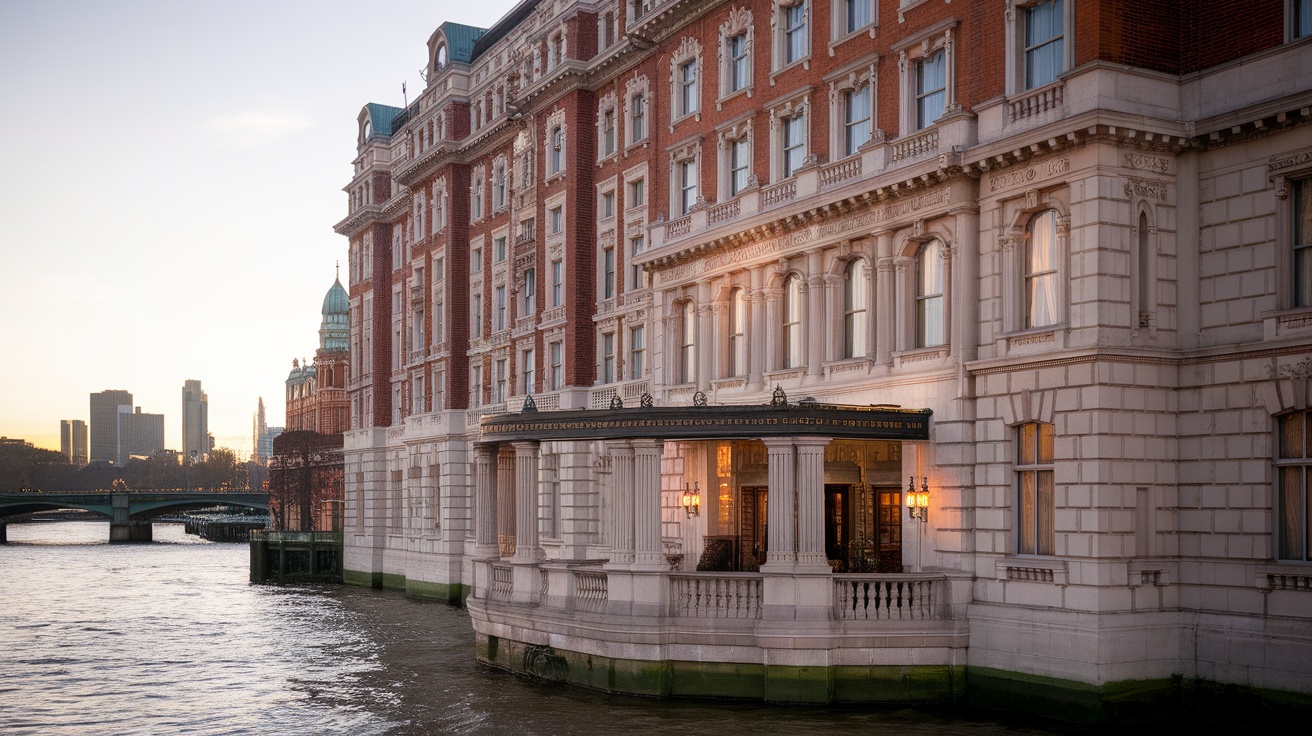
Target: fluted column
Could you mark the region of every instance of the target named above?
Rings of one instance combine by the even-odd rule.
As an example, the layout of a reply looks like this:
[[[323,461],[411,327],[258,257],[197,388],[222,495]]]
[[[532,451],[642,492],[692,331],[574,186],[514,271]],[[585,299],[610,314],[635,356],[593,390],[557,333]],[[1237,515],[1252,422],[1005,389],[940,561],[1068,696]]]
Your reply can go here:
[[[797,556],[795,516],[796,495],[793,440],[789,438],[766,438],[762,440],[767,447],[768,489],[767,514],[767,557],[766,566],[773,568],[791,568],[796,562]]]
[[[698,390],[705,392],[709,390],[713,371],[716,338],[714,330],[713,307],[710,301],[710,283],[702,283],[699,289],[699,304],[696,311],[697,321],[696,340],[695,338],[697,368],[696,385]],[[701,299],[704,293],[705,299]]]
[[[661,542],[661,457],[663,449],[663,440],[632,440],[633,456],[633,491],[635,550],[634,569],[662,570],[667,568]]]
[[[825,303],[825,280],[822,263],[822,253],[816,249],[808,253],[807,303],[805,319],[806,341],[806,375],[814,379],[821,376],[823,371],[824,353],[824,327],[827,318]]]
[[[500,557],[506,558],[514,555],[515,545],[515,522],[516,516],[515,493],[514,452],[511,446],[501,446],[496,458],[497,469],[496,476],[497,539]]]
[[[877,305],[873,316],[872,323],[878,322],[873,343],[877,363],[886,365],[891,363],[891,354],[895,349],[896,335],[899,328],[899,314],[895,304],[895,295],[894,262],[892,258],[892,233],[885,232],[879,234],[876,240],[876,249],[877,253],[875,295]]]
[[[497,551],[497,480],[495,459],[497,452],[497,446],[477,445],[475,452],[476,505],[474,510],[476,518],[476,543],[478,556],[494,556]]]
[[[749,314],[749,324],[747,334],[749,341],[747,346],[749,365],[748,390],[753,391],[760,390],[763,385],[763,374],[766,363],[766,331],[765,296],[761,286],[763,277],[761,269],[752,269],[750,276],[751,289],[748,294],[750,307]]]
[[[522,561],[535,561],[541,559],[542,553],[539,543],[538,507],[539,495],[539,444],[535,442],[514,442],[515,478],[516,521],[515,528],[515,559]]]
[[[606,443],[611,459],[611,481],[612,485],[610,515],[611,565],[630,565],[634,558],[634,450],[628,441],[617,440]]]
[[[829,571],[825,546],[824,495],[824,452],[831,439],[825,437],[798,437],[793,440],[796,453],[796,483],[798,526],[797,559],[799,569],[807,568],[813,571]]]
[[[783,349],[781,344],[783,319],[782,310],[782,288],[773,287],[765,289],[766,311],[766,319],[762,331],[766,334],[764,343],[766,355],[765,372],[780,370],[782,366]]]

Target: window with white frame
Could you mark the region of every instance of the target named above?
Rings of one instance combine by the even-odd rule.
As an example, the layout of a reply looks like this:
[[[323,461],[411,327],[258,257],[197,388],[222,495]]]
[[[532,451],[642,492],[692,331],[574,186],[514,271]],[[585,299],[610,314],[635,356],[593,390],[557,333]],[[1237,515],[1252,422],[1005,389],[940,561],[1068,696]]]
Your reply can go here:
[[[563,228],[563,206],[558,206],[550,209],[548,213],[549,227],[549,233],[554,235],[562,232]]]
[[[477,362],[470,367],[469,404],[472,407],[478,407],[482,405],[483,393],[482,368],[481,359],[475,359]]]
[[[625,106],[626,132],[627,137],[626,146],[632,146],[647,139],[648,123],[649,81],[647,76],[640,75],[628,80],[625,84]]]
[[[1047,555],[1055,554],[1055,503],[1053,461],[1054,436],[1052,423],[1028,422],[1017,427],[1017,459],[1014,468],[1017,486],[1017,553],[1022,554]]]
[[[535,352],[531,347],[522,351],[520,357],[521,392],[525,395],[533,394],[536,389],[535,375]]]
[[[610,332],[602,334],[601,347],[601,370],[600,372],[601,382],[605,384],[613,383],[615,379],[616,356],[615,355],[615,334]]]
[[[504,358],[495,361],[494,368],[493,403],[501,403],[506,401],[508,380],[508,360]]]
[[[744,7],[735,7],[730,9],[728,16],[719,28],[719,97],[723,99],[741,91],[748,90],[752,85],[752,59],[753,35],[752,12]]]
[[[611,92],[601,98],[598,102],[597,120],[598,136],[598,158],[603,159],[613,155],[617,149],[617,102],[615,93]]]
[[[673,121],[698,113],[700,109],[699,101],[701,57],[701,48],[699,43],[691,37],[683,37],[680,45],[673,55],[671,65],[671,85],[673,102]]]
[[[565,386],[563,367],[563,343],[559,341],[550,342],[548,347],[549,353],[550,384],[551,390],[559,390]]]
[[[471,325],[471,336],[474,338],[481,338],[482,334],[483,320],[482,297],[481,293],[474,293],[471,299],[471,311],[470,315]]]
[[[720,159],[720,166],[718,180],[720,184],[719,197],[723,200],[734,198],[743,192],[752,180],[752,124],[749,118],[718,131],[718,147]]]
[[[955,94],[955,48],[954,33],[955,21],[946,21],[929,29],[919,40],[902,48],[899,53],[899,65],[901,76],[901,134],[907,135],[932,125],[946,114],[959,110]]]
[[[446,188],[445,177],[439,179],[434,183],[432,210],[433,208],[432,227],[432,232],[435,234],[441,231],[446,225],[446,214],[447,210],[446,203]]]
[[[801,277],[793,273],[785,280],[782,297],[783,301],[782,305],[783,323],[782,330],[783,368],[796,368],[804,365],[804,357],[802,337],[803,307],[803,298],[801,286]]]
[[[932,240],[921,247],[916,260],[916,347],[930,347],[942,345],[945,341],[944,290],[944,275],[941,241]]]
[[[632,180],[628,184],[627,200],[626,202],[627,208],[631,209],[645,206],[645,180],[642,178]]]
[[[1291,0],[1290,18],[1292,39],[1301,38],[1312,35],[1312,0]]]
[[[643,267],[636,262],[645,247],[645,237],[640,234],[629,238],[628,267],[626,282],[626,290],[630,291],[641,288],[643,284]]]
[[[645,370],[645,360],[646,354],[644,326],[638,325],[631,328],[629,332],[629,359],[628,364],[630,380],[638,380],[643,377]]]
[[[603,191],[599,199],[599,206],[598,217],[603,220],[609,219],[613,217],[615,213],[615,194],[613,189],[607,191]]]
[[[526,268],[523,274],[523,282],[521,308],[520,315],[532,314],[536,301],[536,272],[534,268]]]
[[[736,288],[731,291],[729,302],[728,324],[729,328],[728,343],[729,350],[728,361],[729,376],[742,376],[747,374],[747,354],[746,327],[748,319],[748,304],[746,296],[746,290],[742,288]]]
[[[445,402],[445,370],[439,367],[434,370],[432,382],[432,390],[433,394],[432,407],[433,411],[441,411],[447,408]]]
[[[492,206],[494,211],[498,211],[506,207],[507,203],[507,182],[506,161],[504,157],[498,157],[493,163],[492,186]]]
[[[694,143],[681,146],[671,151],[671,196],[672,216],[678,217],[688,214],[697,206],[699,199],[699,172],[700,144]]]
[[[810,0],[783,0],[773,5],[771,22],[774,38],[774,48],[772,68],[777,71],[792,64],[808,59],[810,55]]]
[[[807,163],[808,155],[809,125],[809,105],[806,96],[786,102],[770,111],[771,155],[771,180],[775,182],[792,177]]]
[[[493,238],[493,263],[501,263],[507,260],[507,247],[508,235],[498,235]]]
[[[877,8],[875,0],[833,0],[831,12],[832,40],[838,41],[875,25]]]
[[[551,306],[555,307],[563,305],[563,261],[558,259],[550,262],[551,292]]]
[[[1047,210],[1033,216],[1026,225],[1024,237],[1024,270],[1025,328],[1037,328],[1057,324],[1060,320],[1058,271],[1059,255],[1057,232],[1058,216],[1056,210]]]
[[[425,396],[424,389],[424,377],[422,373],[413,375],[411,392],[412,400],[411,414],[421,414],[425,412],[424,403]]]
[[[471,251],[470,268],[471,274],[480,274],[483,270],[483,248],[480,246],[476,246]]]
[[[1033,89],[1053,82],[1065,69],[1065,23],[1064,0],[1044,0],[1022,9],[1024,20],[1024,50],[1025,89]]]
[[[445,329],[445,321],[444,296],[443,292],[439,291],[434,293],[433,302],[433,340],[436,345],[446,340]]]
[[[831,107],[830,112],[831,128],[830,149],[839,157],[849,157],[857,154],[863,146],[875,137],[875,98],[874,91],[876,75],[876,65],[872,62],[864,67],[852,70],[837,78],[829,81]]]
[[[1278,481],[1277,498],[1277,559],[1285,560],[1312,561],[1312,546],[1309,534],[1312,518],[1312,498],[1309,491],[1312,487],[1312,426],[1309,421],[1312,411],[1297,411],[1277,418],[1278,432],[1278,457],[1275,462]]]
[[[566,164],[565,148],[566,144],[566,132],[565,113],[563,109],[558,109],[548,116],[547,123],[545,129],[546,134],[547,176],[552,177],[560,174],[564,171]]]
[[[1301,179],[1290,182],[1289,186],[1292,190],[1292,219],[1293,303],[1293,307],[1312,307],[1312,179]]]
[[[474,220],[482,219],[483,214],[484,182],[482,170],[475,174],[471,188],[471,218]]]
[[[615,268],[615,253],[614,248],[608,247],[603,250],[601,267],[602,293],[602,299],[612,299],[615,295],[615,283],[616,279]]]
[[[844,329],[843,358],[857,358],[867,355],[869,323],[869,314],[868,309],[870,301],[869,277],[868,262],[863,258],[856,258],[845,268],[843,288]]]
[[[494,330],[498,331],[505,329],[507,325],[506,316],[507,309],[506,298],[506,289],[504,285],[499,285],[494,288]]]
[[[679,381],[686,384],[696,382],[696,312],[694,304],[690,301],[685,301],[680,310],[680,318],[678,334],[679,344]]]

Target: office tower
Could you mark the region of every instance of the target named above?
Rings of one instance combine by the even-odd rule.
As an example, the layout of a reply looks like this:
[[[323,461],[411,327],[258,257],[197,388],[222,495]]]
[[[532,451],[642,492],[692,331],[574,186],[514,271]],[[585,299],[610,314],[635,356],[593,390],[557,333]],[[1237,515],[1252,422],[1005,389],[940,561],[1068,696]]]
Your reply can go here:
[[[125,465],[132,456],[148,456],[164,449],[164,415],[143,413],[140,407],[136,407],[134,411],[128,411],[131,407],[121,406],[117,415],[118,421],[118,437],[119,443],[116,461],[119,465]]]
[[[85,421],[74,419],[76,420],[61,420],[60,426],[61,436],[61,452],[71,464],[78,466],[86,465],[88,461],[88,429]]]
[[[192,462],[202,460],[209,453],[208,420],[208,407],[207,396],[201,386],[201,380],[185,380],[182,390],[182,449],[184,459]]]
[[[90,462],[117,463],[119,456],[119,422],[118,415],[121,407],[126,407],[130,413],[134,398],[130,392],[121,390],[107,390],[90,395]]]

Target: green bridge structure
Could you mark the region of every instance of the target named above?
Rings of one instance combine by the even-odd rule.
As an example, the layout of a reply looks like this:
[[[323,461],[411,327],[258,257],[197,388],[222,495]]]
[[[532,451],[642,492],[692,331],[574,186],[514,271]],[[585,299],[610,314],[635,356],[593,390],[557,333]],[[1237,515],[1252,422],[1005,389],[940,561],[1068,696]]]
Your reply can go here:
[[[0,493],[0,543],[7,542],[6,523],[12,517],[44,511],[67,509],[79,509],[101,514],[110,520],[110,542],[146,542],[152,540],[152,520],[159,516],[221,505],[234,506],[269,511],[269,494],[257,492],[178,491],[25,492],[19,493]]]

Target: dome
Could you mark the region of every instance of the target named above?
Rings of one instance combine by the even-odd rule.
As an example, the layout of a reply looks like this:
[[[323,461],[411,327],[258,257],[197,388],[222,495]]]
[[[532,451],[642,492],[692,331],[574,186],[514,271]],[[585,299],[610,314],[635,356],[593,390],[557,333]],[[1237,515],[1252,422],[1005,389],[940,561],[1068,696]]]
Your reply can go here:
[[[320,349],[324,351],[337,351],[346,352],[349,348],[349,296],[338,278],[325,295],[322,308],[323,317],[320,330]]]

